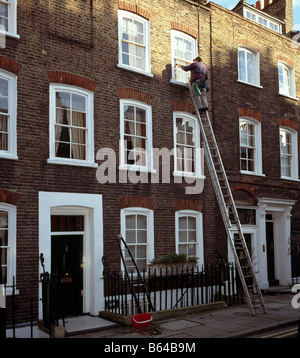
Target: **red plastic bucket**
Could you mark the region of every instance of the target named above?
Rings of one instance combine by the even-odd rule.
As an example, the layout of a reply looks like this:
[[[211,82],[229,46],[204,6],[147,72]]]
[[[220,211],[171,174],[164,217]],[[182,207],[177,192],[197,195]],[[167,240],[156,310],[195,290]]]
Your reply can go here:
[[[146,327],[150,325],[152,320],[152,315],[149,313],[141,313],[143,314],[139,314],[132,316],[131,315],[132,323],[133,327],[135,328]]]

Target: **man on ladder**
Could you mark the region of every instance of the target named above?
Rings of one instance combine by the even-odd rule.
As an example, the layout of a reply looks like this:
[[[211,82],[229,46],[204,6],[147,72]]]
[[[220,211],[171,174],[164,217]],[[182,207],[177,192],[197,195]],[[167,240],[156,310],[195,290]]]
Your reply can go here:
[[[190,83],[194,85],[192,86],[193,92],[193,96],[197,104],[197,106],[200,112],[204,112],[208,110],[207,94],[208,90],[207,84],[208,76],[208,71],[204,64],[203,65],[202,60],[198,55],[193,61],[190,65],[184,66],[180,64],[176,65],[180,68],[185,71],[191,71],[191,76]]]

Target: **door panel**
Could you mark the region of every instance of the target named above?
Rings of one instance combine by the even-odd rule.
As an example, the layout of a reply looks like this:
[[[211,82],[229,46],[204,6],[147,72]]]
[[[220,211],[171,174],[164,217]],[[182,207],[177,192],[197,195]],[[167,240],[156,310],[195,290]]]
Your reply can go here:
[[[54,273],[58,274],[59,280],[59,297],[61,310],[65,316],[80,314],[82,314],[83,306],[83,298],[82,294],[83,286],[83,271],[82,267],[83,247],[83,235],[53,235],[51,238],[51,273],[54,274]]]
[[[274,227],[273,222],[269,221],[266,221],[266,235],[267,255],[267,260],[268,278],[269,282],[273,282],[276,280],[275,273],[275,266],[274,245]]]

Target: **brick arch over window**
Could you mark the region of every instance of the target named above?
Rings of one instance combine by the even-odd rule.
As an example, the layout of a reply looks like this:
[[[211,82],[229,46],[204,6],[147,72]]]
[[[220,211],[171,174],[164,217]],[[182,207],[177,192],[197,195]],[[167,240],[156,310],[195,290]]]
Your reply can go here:
[[[180,31],[185,33],[195,38],[196,40],[198,37],[198,31],[193,29],[190,27],[184,24],[183,24],[173,21],[170,22],[171,28],[171,29]]]
[[[193,114],[195,111],[194,106],[190,103],[187,102],[171,101],[171,105],[172,109],[173,112],[177,111],[181,111],[186,112]]]
[[[154,96],[151,95],[144,92],[143,91],[130,88],[117,88],[119,98],[121,98],[128,99],[128,98],[137,100],[150,105],[153,105],[154,100]]]
[[[203,208],[203,203],[198,201],[192,200],[178,200],[173,203],[174,211],[191,210],[202,212]]]
[[[123,209],[131,207],[137,207],[146,208],[152,210],[154,210],[155,204],[155,200],[149,198],[143,197],[131,196],[127,196],[129,197],[122,197],[118,199],[119,207],[121,209]]]
[[[2,56],[0,56],[0,68],[7,71],[12,73],[16,75],[18,74],[21,69],[22,65],[12,60]]]
[[[0,189],[0,202],[13,205],[16,206],[18,202],[20,196],[21,195],[15,192],[3,189]]]
[[[278,61],[279,61],[283,62],[292,67],[295,67],[295,65],[294,61],[290,60],[288,57],[284,56],[278,55]]]
[[[297,131],[299,127],[299,125],[294,121],[290,119],[284,117],[279,119],[278,120],[278,124],[281,128],[282,126],[291,128]]]
[[[48,78],[50,83],[58,83],[63,84],[72,85],[86,89],[91,91],[94,92],[96,88],[97,84],[96,82],[90,79],[81,76],[66,72],[58,71],[47,71]]]
[[[144,9],[137,5],[124,1],[118,0],[118,9],[123,10],[129,11],[134,13],[145,18],[149,20],[150,18],[150,12]]]
[[[250,108],[241,107],[239,108],[238,109],[238,113],[240,117],[250,117],[255,119],[260,122],[262,122],[263,117],[261,113]]]
[[[249,201],[249,203],[247,204],[253,203],[251,204],[256,205],[257,199],[257,194],[256,190],[253,186],[249,184],[238,183],[236,184],[232,184],[231,187],[232,194],[235,200],[236,204],[238,204],[236,201],[243,200]]]
[[[244,46],[250,48],[254,50],[259,51],[260,48],[258,43],[255,42],[247,39],[242,39],[242,38],[238,40],[239,45],[242,47]]]

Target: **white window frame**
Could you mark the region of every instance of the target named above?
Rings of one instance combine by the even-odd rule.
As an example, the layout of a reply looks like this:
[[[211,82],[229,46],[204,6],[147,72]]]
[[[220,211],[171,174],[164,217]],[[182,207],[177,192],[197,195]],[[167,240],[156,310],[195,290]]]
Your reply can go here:
[[[146,253],[146,257],[147,265],[149,265],[154,258],[154,215],[153,210],[145,208],[137,207],[131,207],[123,209],[122,209],[120,213],[121,219],[120,217],[121,223],[121,234],[125,241],[126,243],[126,216],[131,215],[141,215],[146,216],[147,224],[147,236]],[[121,262],[122,269],[124,270],[125,269],[123,263]]]
[[[17,217],[16,210],[16,206],[0,202],[0,211],[4,211],[8,213],[8,243],[7,264],[7,281],[6,285],[11,286],[13,283],[13,277],[16,277],[16,215]],[[12,294],[12,288],[7,286],[6,293],[8,295]]]
[[[176,176],[193,177],[200,178],[204,178],[203,173],[201,162],[200,143],[199,126],[195,116],[194,116],[186,112],[175,111],[177,112],[173,112],[173,128],[174,150],[174,170],[173,175]],[[182,171],[178,169],[177,164],[177,131],[176,120],[178,117],[182,117],[191,120],[195,123],[194,144],[195,142],[194,149],[195,147],[194,156],[194,165],[195,171],[193,172]]]
[[[118,30],[119,52],[119,61],[117,67],[121,68],[142,74],[147,75],[145,76],[153,77],[153,74],[151,74],[151,65],[150,42],[150,21],[142,17],[131,12],[126,11],[122,10],[118,10]],[[145,44],[144,49],[145,47],[145,69],[142,69],[125,64],[123,64],[122,57],[122,34],[123,18],[125,17],[130,18],[134,20],[138,21],[143,24],[144,30]]]
[[[17,33],[17,0],[0,0],[0,4],[4,4],[8,6],[8,31],[3,30],[5,29],[0,28],[0,34],[5,34],[3,35],[19,39],[20,37]]]
[[[289,176],[282,175],[282,170],[281,173],[281,179],[299,180],[298,161],[298,136],[296,131],[290,128],[282,126],[279,130],[279,137],[280,135],[280,138],[282,133],[286,134],[286,133],[291,135],[291,158],[290,167],[291,175]],[[282,165],[281,160],[281,150],[280,153],[280,166]],[[280,143],[281,145],[281,140]]]
[[[187,83],[187,80],[190,75],[188,72],[183,71],[177,67],[175,67],[176,63],[179,64],[188,65],[194,61],[192,60],[196,57],[197,51],[197,40],[191,36],[180,31],[176,30],[171,30],[171,49],[172,55],[171,53],[172,59],[171,58],[172,68],[172,77],[170,81],[171,83],[178,84],[182,85]],[[175,42],[176,44],[175,38],[178,37],[184,40],[192,42],[191,43],[191,57],[189,61],[184,61],[184,59],[181,60],[183,61],[176,61],[175,50]],[[186,81],[181,81],[176,79],[176,71],[181,71],[186,77]]]
[[[153,167],[152,148],[152,106],[136,100],[126,99],[120,99],[120,161],[119,170],[132,170],[148,172],[155,172]],[[124,106],[127,105],[137,107],[145,110],[146,114],[146,136],[147,140],[146,149],[146,160],[147,162],[145,166],[143,165],[129,164],[125,163],[125,158],[124,151],[127,144],[124,139]]]
[[[94,93],[75,86],[58,84],[50,84],[50,91],[49,130],[50,135],[49,152],[49,158],[47,162],[51,164],[66,164],[71,165],[93,167],[97,167],[98,165],[94,160]],[[55,133],[56,111],[56,95],[55,95],[57,91],[61,91],[70,92],[84,96],[86,99],[86,107],[87,105],[86,114],[86,160],[68,158],[56,157],[55,154]]]
[[[250,85],[260,88],[263,88],[260,84],[260,52],[255,49],[249,47],[243,46],[239,46],[238,49],[238,60],[237,58],[238,64],[238,82],[244,83]],[[253,82],[250,82],[248,77],[247,58],[247,54],[251,54],[253,57],[253,78],[254,76]],[[246,80],[242,80],[241,78],[240,67],[240,52],[243,52],[241,51],[245,52],[245,68]]]
[[[295,69],[291,66],[281,61],[278,61],[278,77],[279,95],[280,95],[294,99],[299,100],[296,98],[296,94],[295,73]],[[282,89],[280,78],[280,68],[282,68],[283,74],[283,89]],[[288,77],[285,76],[285,71],[289,72],[288,73]],[[289,85],[288,86],[287,81],[289,81]]]
[[[179,253],[179,218],[189,216],[187,217],[192,217],[196,219],[196,257],[198,258],[198,262],[197,260],[198,265],[203,265],[204,263],[204,253],[203,232],[203,217],[202,213],[197,211],[191,210],[183,210],[179,211],[175,211],[175,236],[176,252]]]
[[[261,15],[261,13],[256,13],[249,10],[250,9],[243,8],[244,16],[244,17],[261,25],[271,30],[281,34],[282,32],[282,26],[279,22],[275,21],[273,21],[270,19],[266,17]],[[277,30],[276,31],[275,26],[277,26]],[[262,22],[264,21],[265,23]]]
[[[12,159],[14,160],[18,159],[17,152],[17,93],[17,77],[9,72],[0,69],[0,77],[8,81],[8,150],[0,150],[0,158]]]
[[[240,163],[240,172],[244,174],[246,174],[264,176],[262,172],[262,154],[261,133],[261,123],[258,121],[250,117],[240,117],[239,120],[239,127],[240,147],[239,151]],[[250,124],[254,126],[254,171],[242,170],[241,167],[241,133],[240,129],[241,121],[245,121]]]

